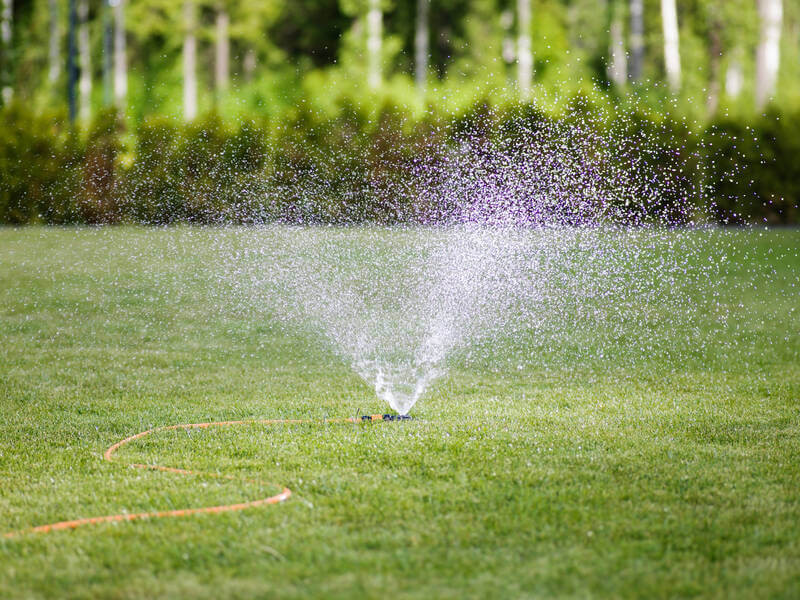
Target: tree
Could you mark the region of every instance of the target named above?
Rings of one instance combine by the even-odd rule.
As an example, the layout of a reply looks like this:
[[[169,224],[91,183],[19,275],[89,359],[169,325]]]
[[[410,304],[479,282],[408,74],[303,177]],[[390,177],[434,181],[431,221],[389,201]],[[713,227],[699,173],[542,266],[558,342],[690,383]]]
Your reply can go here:
[[[623,9],[623,4],[621,0],[609,0],[609,57],[607,71],[609,80],[618,86],[624,86],[627,80],[628,72],[627,57],[624,40]]]
[[[746,48],[756,46],[758,39],[758,15],[755,3],[751,0],[705,0],[682,13],[684,33],[687,37],[693,33],[696,39],[707,40],[708,79],[706,101],[707,116],[713,116],[717,112],[723,88],[728,99],[735,100],[743,90],[744,78],[741,61]]]
[[[112,101],[113,55],[113,31],[111,11],[111,6],[103,1],[102,16],[103,38],[102,64],[103,78],[103,102],[104,106],[110,105]]]
[[[126,0],[109,0],[109,3],[114,9],[114,97],[115,103],[118,109],[124,112],[126,108],[127,96],[127,70],[126,47],[125,10],[125,4]]]
[[[765,106],[775,92],[780,61],[780,43],[783,11],[782,0],[756,0],[760,19],[760,38],[757,50],[756,61],[756,106],[760,111]]]
[[[309,24],[314,21],[315,14],[302,11],[309,8],[305,3],[297,2],[287,3],[282,0],[261,0],[257,3],[249,2],[230,2],[226,5],[229,13],[229,36],[234,48],[234,55],[239,57],[245,81],[250,82],[255,75],[257,66],[262,63],[285,63],[285,56],[276,49],[273,38],[280,33],[285,33],[293,43],[301,43],[305,35],[309,34]],[[293,13],[297,20],[291,19],[291,25],[284,30],[274,30],[276,21],[287,11],[300,11],[300,14]]]
[[[75,89],[77,84],[78,74],[78,67],[76,59],[77,52],[76,39],[77,17],[76,0],[69,0],[68,7],[68,38],[67,87],[69,119],[71,123],[74,122],[76,115],[76,96]]]
[[[370,88],[374,89],[380,86],[382,79],[381,65],[382,43],[382,12],[380,4],[380,0],[369,0],[367,16],[367,82]]]
[[[517,0],[518,33],[517,48],[518,84],[521,101],[529,100],[532,77],[533,59],[531,45],[530,24],[531,26],[531,9],[530,0]]]
[[[419,0],[393,1],[387,15],[383,43],[383,59],[391,58],[392,67],[414,73],[416,79],[423,76],[420,60],[425,60],[425,86],[429,84],[432,77],[442,76],[458,62],[458,70],[466,65],[461,59],[468,57],[477,61],[493,60],[505,34],[510,44],[512,57],[509,62],[516,62],[516,50],[515,10],[502,10],[503,17],[498,16],[498,1],[492,0],[425,0],[424,4]],[[343,0],[341,4],[346,15],[355,16],[359,13],[351,7],[357,2],[347,2]],[[483,35],[489,31],[498,39],[490,39]],[[500,20],[506,23],[505,30],[498,26]],[[420,54],[424,42],[425,54]],[[479,34],[470,40],[471,33]],[[504,70],[506,66],[494,65]],[[385,0],[383,6],[385,12],[387,4]],[[502,0],[513,3],[517,0]]]
[[[429,50],[429,16],[430,0],[417,0],[415,36],[415,82],[418,90],[423,94],[425,89],[428,68]]]
[[[720,64],[722,52],[722,25],[719,18],[712,18],[708,37],[709,39],[709,78],[708,93],[706,103],[707,111],[709,116],[713,116],[716,112],[718,108],[721,84],[720,79]]]
[[[249,27],[248,41],[259,48],[259,54],[277,55],[276,50],[280,49],[284,59],[288,56],[316,67],[330,66],[339,62],[341,55],[340,48],[347,42],[348,30],[356,24],[363,30],[363,18],[367,9],[367,0],[300,0],[289,2],[285,0],[260,0],[256,3],[249,3],[241,10],[246,18],[237,20],[237,26]],[[407,0],[396,4],[396,11],[411,11],[416,7],[414,2]],[[363,43],[358,52],[364,54]],[[410,21],[413,25],[413,16]]]
[[[664,55],[665,67],[668,83],[672,92],[675,93],[680,89],[681,79],[681,70],[679,46],[679,33],[676,6],[675,0],[661,0],[661,8],[662,24],[664,44]]]
[[[630,0],[630,45],[629,78],[635,82],[641,78],[643,69],[644,53],[644,14],[643,0]]]
[[[91,110],[91,100],[92,78],[90,49],[89,26],[89,0],[79,0],[78,9],[79,28],[78,37],[78,46],[80,70],[80,80],[79,84],[80,98],[80,108],[79,112],[81,119],[85,121],[89,119]]]
[[[183,51],[183,95],[184,117],[187,121],[193,120],[197,114],[197,85],[196,62],[197,45],[196,32],[196,6],[194,0],[184,0],[183,9],[184,28]]]
[[[741,93],[744,86],[744,78],[741,61],[739,56],[734,54],[728,65],[725,78],[725,93],[732,99],[737,99]]]
[[[58,16],[58,0],[49,0],[48,4],[49,8],[49,47],[48,58],[49,62],[48,75],[48,79],[51,84],[55,84],[58,80],[60,75],[61,62],[60,43],[60,32]]]
[[[201,0],[137,0],[128,4],[126,14],[128,25],[130,60],[142,65],[137,74],[143,84],[141,102],[136,111],[136,116],[155,110],[170,110],[192,120],[192,98],[197,99],[197,37],[201,32],[196,25],[197,13]],[[186,45],[194,34],[194,66],[187,69],[186,61],[192,59]],[[159,85],[164,74],[168,74],[172,85]],[[187,7],[187,1],[192,1],[192,6]],[[189,24],[195,18],[194,25]]]
[[[0,98],[4,104],[10,103],[13,93],[13,88],[11,84],[12,74],[12,62],[11,58],[12,48],[13,6],[12,0],[2,0],[2,6],[0,10],[0,43],[2,51],[2,62],[0,62]]]
[[[222,3],[218,3],[216,13],[215,52],[215,84],[218,95],[222,94],[228,89],[229,83],[230,47],[229,27],[230,19],[227,7]]]

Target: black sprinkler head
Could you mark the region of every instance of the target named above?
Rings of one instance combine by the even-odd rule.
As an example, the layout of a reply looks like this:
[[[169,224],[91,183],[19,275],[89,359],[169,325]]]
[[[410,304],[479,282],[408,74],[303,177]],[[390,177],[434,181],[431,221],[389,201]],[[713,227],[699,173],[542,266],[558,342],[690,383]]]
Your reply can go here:
[[[384,414],[382,418],[385,421],[393,421],[410,420],[413,418],[409,415],[400,415]]]
[[[360,417],[356,417],[355,421],[359,419],[363,422],[374,421],[404,421],[414,419],[409,415],[377,414],[375,415],[361,415]]]

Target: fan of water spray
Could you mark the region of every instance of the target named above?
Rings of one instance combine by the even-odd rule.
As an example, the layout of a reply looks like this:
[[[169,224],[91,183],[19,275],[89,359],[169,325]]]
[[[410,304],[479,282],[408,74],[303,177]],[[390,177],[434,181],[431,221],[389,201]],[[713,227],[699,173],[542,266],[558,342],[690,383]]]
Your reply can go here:
[[[403,224],[386,227],[355,225],[336,227],[265,225],[240,230],[226,238],[224,269],[232,299],[256,315],[278,319],[326,341],[395,411],[406,415],[431,384],[446,373],[454,356],[479,352],[480,340],[504,342],[521,335],[543,347],[592,347],[603,353],[601,338],[628,337],[628,343],[653,343],[655,322],[674,304],[674,316],[691,310],[673,283],[678,272],[685,273],[691,238],[664,231],[695,219],[690,198],[701,192],[681,172],[678,155],[660,147],[578,122],[564,120],[487,134],[487,130],[460,132],[450,143],[424,149],[402,177],[360,192],[378,202],[407,207],[398,213]],[[305,204],[325,203],[325,188],[342,190],[341,181],[327,183],[314,176],[272,186],[273,202],[293,198]],[[530,353],[517,359],[528,364],[541,359]]]

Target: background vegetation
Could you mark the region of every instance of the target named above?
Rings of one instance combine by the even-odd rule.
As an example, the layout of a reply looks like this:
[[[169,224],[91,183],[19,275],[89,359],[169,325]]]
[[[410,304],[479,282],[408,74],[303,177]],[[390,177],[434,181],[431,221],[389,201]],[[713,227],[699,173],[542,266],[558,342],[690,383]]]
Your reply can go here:
[[[539,119],[562,119],[579,109],[592,114],[609,110],[663,145],[681,148],[688,168],[704,178],[708,193],[694,200],[721,222],[797,223],[800,173],[800,5],[779,0],[267,0],[255,3],[230,0],[1,0],[3,29],[0,60],[0,223],[200,222],[396,220],[399,214],[380,206],[348,206],[353,197],[276,197],[276,182],[294,172],[348,173],[333,189],[372,187],[376,179],[401,171],[423,146],[445,148],[464,123],[483,111],[499,126],[524,114]],[[669,13],[678,19],[671,30]]]

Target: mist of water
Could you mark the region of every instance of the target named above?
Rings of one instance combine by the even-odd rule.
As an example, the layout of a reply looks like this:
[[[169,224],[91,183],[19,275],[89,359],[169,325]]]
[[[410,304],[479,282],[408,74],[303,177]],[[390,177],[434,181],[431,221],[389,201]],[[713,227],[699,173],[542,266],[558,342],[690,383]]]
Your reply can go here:
[[[608,134],[601,136],[585,126],[555,122],[546,129],[520,129],[512,136],[490,143],[484,135],[465,135],[444,151],[437,148],[434,159],[419,161],[403,180],[380,188],[380,196],[400,199],[414,194],[413,226],[292,227],[272,225],[241,229],[225,251],[225,278],[239,306],[258,307],[273,317],[304,330],[309,337],[325,340],[393,410],[406,415],[434,381],[447,374],[452,357],[462,352],[477,352],[475,343],[506,343],[517,335],[536,340],[539,346],[573,343],[571,332],[595,330],[594,342],[610,335],[646,345],[656,338],[655,324],[669,313],[673,324],[696,309],[684,296],[680,286],[713,276],[709,267],[698,271],[690,237],[679,234],[697,227],[692,196],[703,192],[676,168],[676,155],[659,148],[662,160],[644,159],[653,149],[646,143]],[[291,189],[279,192],[289,198],[324,193],[319,181],[295,180]],[[534,362],[538,357],[526,356],[521,362]]]

